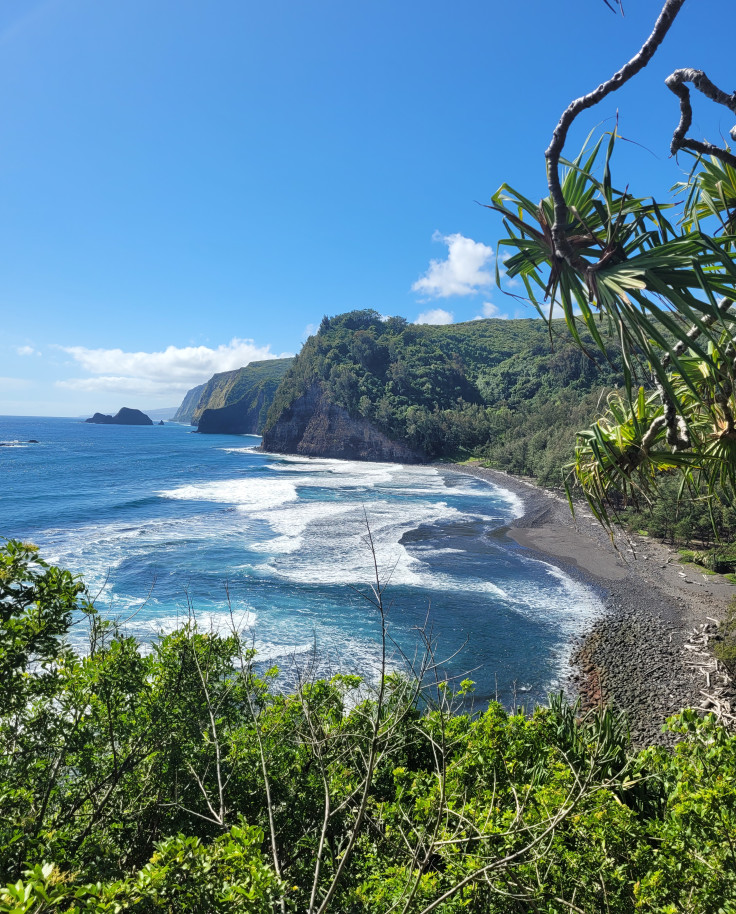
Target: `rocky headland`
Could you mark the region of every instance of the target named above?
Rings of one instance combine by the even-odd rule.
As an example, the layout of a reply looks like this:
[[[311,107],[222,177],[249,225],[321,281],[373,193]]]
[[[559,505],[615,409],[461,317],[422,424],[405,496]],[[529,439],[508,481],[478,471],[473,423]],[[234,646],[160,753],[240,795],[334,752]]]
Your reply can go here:
[[[320,384],[315,382],[301,395],[282,411],[275,423],[264,431],[261,449],[269,452],[344,459],[409,463],[427,463],[426,456],[400,442],[392,440],[366,420],[351,417],[347,410],[333,402],[325,393]]]

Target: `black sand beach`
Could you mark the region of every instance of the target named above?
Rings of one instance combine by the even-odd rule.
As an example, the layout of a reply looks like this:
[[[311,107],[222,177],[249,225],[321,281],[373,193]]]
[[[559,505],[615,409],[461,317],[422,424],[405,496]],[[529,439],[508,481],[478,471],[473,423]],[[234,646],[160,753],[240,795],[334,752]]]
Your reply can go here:
[[[692,653],[683,648],[694,628],[712,619],[721,620],[736,588],[720,576],[705,575],[679,563],[673,550],[644,536],[628,537],[617,531],[614,546],[608,534],[586,508],[578,506],[573,519],[566,498],[502,472],[471,465],[442,464],[444,469],[473,475],[517,494],[523,501],[526,513],[508,526],[507,535],[521,547],[557,565],[573,577],[598,589],[607,610],[580,644],[572,645],[573,674],[568,691],[581,696],[585,707],[607,702],[628,712],[633,744],[639,746],[670,743],[671,739],[661,732],[665,719],[684,707],[699,707],[703,702],[704,676],[692,662]]]

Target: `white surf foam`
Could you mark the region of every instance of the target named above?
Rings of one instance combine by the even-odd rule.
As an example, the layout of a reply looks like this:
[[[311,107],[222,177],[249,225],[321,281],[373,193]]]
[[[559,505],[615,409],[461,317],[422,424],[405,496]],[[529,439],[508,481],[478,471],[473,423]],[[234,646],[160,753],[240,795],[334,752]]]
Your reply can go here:
[[[225,503],[237,506],[239,510],[251,512],[262,511],[297,499],[296,485],[286,480],[254,478],[238,478],[233,479],[184,485],[176,488],[163,490],[158,493],[161,497],[173,499]]]
[[[194,610],[191,614],[183,608],[181,612],[160,615],[152,619],[142,620],[135,620],[131,627],[146,632],[151,635],[162,634],[170,634],[186,625],[191,621],[200,633],[210,633],[226,636],[234,631],[241,633],[255,627],[257,615],[249,609],[233,609],[232,614],[227,610]]]

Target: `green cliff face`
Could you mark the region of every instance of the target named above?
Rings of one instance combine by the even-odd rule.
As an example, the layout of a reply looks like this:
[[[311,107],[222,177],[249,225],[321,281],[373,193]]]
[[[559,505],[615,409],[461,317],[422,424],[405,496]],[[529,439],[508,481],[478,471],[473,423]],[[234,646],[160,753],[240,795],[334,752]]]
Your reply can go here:
[[[554,452],[556,466],[571,456],[575,432],[585,424],[601,388],[620,386],[621,376],[602,360],[593,361],[572,344],[562,331],[552,346],[546,324],[537,320],[482,320],[446,326],[412,325],[397,316],[385,320],[375,311],[356,311],[323,320],[318,333],[306,342],[277,391],[263,431],[265,450],[323,456],[394,460],[398,456],[382,447],[381,437],[400,444],[418,460],[472,453],[495,459],[495,453],[521,456],[512,471],[544,475],[532,465],[532,455]]]
[[[174,421],[187,421],[198,427],[200,432],[209,433],[239,434],[260,432],[277,388],[293,359],[275,359],[251,363],[243,368],[216,374],[205,384],[187,393]]]
[[[185,424],[191,424],[194,412],[198,405],[205,388],[207,384],[202,384],[190,390],[185,396],[179,408],[173,417],[172,421]]]

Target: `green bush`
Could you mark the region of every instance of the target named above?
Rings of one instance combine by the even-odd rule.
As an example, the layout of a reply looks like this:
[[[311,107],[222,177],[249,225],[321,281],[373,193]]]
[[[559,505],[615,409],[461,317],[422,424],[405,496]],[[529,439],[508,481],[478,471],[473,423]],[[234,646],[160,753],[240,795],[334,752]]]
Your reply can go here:
[[[449,682],[386,674],[373,684],[351,675],[304,681],[293,695],[279,690],[275,670],[263,670],[235,631],[224,637],[199,630],[194,619],[147,651],[99,618],[77,579],[40,561],[34,549],[12,542],[0,552],[0,665],[4,700],[0,708],[0,886],[1,914],[100,912],[381,912],[510,914],[571,912],[735,914],[736,910],[736,738],[710,718],[686,711],[671,723],[681,740],[674,754],[657,748],[636,754],[629,747],[626,720],[609,709],[584,717],[559,696],[529,716],[509,713],[496,703],[471,716],[459,709],[473,685],[463,681],[454,696]],[[64,641],[71,623],[86,618],[91,639],[88,654],[75,654]]]

